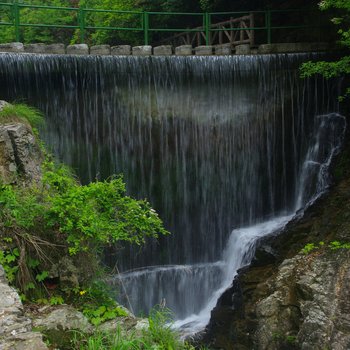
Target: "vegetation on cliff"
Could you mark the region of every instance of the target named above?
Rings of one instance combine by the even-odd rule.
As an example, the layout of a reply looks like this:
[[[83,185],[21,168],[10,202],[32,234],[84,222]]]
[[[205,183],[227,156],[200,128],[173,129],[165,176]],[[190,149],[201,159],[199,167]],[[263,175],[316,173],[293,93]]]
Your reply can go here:
[[[106,275],[100,263],[100,254],[107,245],[143,244],[147,238],[168,234],[157,214],[146,200],[136,200],[126,195],[125,185],[120,175],[101,182],[95,181],[83,187],[69,169],[53,160],[42,145],[37,164],[41,163],[41,181],[22,182],[18,181],[10,183],[0,176],[0,263],[5,269],[9,282],[18,289],[22,299],[33,308],[43,304],[56,305],[66,303],[72,304],[83,312],[93,325],[98,326],[105,321],[128,315],[126,311],[117,305],[108,286],[103,280]],[[75,344],[68,348],[91,349],[188,349],[192,348],[180,341],[178,335],[170,328],[171,315],[165,309],[157,309],[151,314],[148,327],[137,333],[126,334],[121,328],[114,334],[99,332],[94,336],[81,334],[75,336]],[[25,123],[29,129],[43,123],[43,118],[36,110],[22,105],[5,105],[0,113],[0,126],[16,123]]]
[[[345,55],[338,60],[331,62],[322,61],[316,62],[310,62],[304,63],[301,69],[302,76],[306,77],[319,74],[328,79],[336,77],[345,77],[349,78],[350,72],[350,55]],[[331,21],[338,27],[338,33],[340,37],[339,43],[346,49],[350,49],[350,31],[349,27],[350,23],[350,2],[342,0],[322,0],[319,4],[320,9],[323,11],[333,8],[340,11]],[[340,97],[340,101],[350,94],[350,88],[347,87],[343,96]]]

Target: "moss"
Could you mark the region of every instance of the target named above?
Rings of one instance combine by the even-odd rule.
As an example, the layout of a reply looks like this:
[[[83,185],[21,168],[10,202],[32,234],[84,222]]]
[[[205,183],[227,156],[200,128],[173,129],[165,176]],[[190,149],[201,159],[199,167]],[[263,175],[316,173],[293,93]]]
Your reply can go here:
[[[52,347],[53,348],[63,350],[71,350],[73,347],[73,343],[76,337],[77,332],[78,333],[82,336],[85,336],[79,331],[71,330],[67,331],[61,330],[44,330],[46,331],[42,332],[44,337],[44,341],[49,343]],[[90,335],[84,335],[87,337]]]
[[[0,112],[0,123],[21,122],[31,126],[32,127],[36,128],[44,124],[44,118],[40,111],[32,107],[28,106],[24,104],[6,104]]]

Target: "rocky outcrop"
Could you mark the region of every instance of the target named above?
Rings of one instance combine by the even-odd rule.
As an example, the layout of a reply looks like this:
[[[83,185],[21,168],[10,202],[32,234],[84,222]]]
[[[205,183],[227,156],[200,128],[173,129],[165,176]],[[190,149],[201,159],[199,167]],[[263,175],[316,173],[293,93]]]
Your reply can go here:
[[[288,349],[318,350],[331,349],[341,350],[350,349],[350,250],[345,247],[339,248],[332,247],[331,242],[350,242],[350,148],[348,144],[348,151],[343,154],[335,170],[338,180],[329,193],[306,211],[303,217],[292,222],[280,235],[263,239],[251,265],[240,270],[231,287],[221,297],[212,313],[211,321],[202,337],[201,341],[209,345],[211,349],[273,350]],[[305,252],[301,250],[309,243],[315,243],[315,248]]]
[[[51,348],[72,349],[72,340],[76,334],[84,335],[91,335],[96,331],[96,327],[92,325],[82,312],[69,305],[62,305],[56,306],[28,303],[24,309],[17,291],[8,285],[3,268],[0,264],[0,350],[41,350],[48,349],[42,339],[48,340]],[[18,186],[29,187],[36,183],[40,185],[41,177],[41,168],[43,156],[36,139],[30,126],[24,122],[16,122],[16,117],[10,116],[9,121],[0,125],[0,182]],[[79,288],[81,281],[94,271],[92,263],[98,263],[86,260],[86,266],[81,262],[74,261],[74,257],[63,255],[60,250],[50,255],[47,280],[49,283],[59,281],[60,285],[70,289]],[[124,332],[136,332],[149,325],[144,320],[136,318],[130,314],[126,317],[121,317],[109,322],[102,324],[98,331],[114,332],[118,326]],[[0,111],[7,103],[0,100]],[[2,240],[0,240],[0,252],[7,249],[2,246]],[[2,235],[1,228],[4,223],[0,223],[0,236]],[[48,297],[51,291],[47,289]],[[81,254],[78,259],[83,259]]]
[[[258,324],[253,338],[257,349],[266,349],[277,350],[285,347],[309,350],[329,348],[330,349],[350,349],[350,291],[347,287],[350,281],[350,251],[342,249],[329,252],[327,248],[325,252],[317,251],[309,255],[300,254],[293,258],[285,260],[279,268],[276,277],[269,281],[274,292],[256,304],[256,310]]]
[[[42,339],[42,335],[40,333],[32,331],[32,321],[23,314],[23,306],[17,293],[14,289],[9,286],[6,280],[4,271],[0,264],[0,350],[43,350],[48,349]]]
[[[4,183],[10,183],[22,182],[26,183],[37,182],[41,180],[41,163],[42,155],[39,147],[36,141],[30,126],[22,123],[9,123],[0,125],[0,177]],[[4,101],[0,101],[0,111],[6,103]]]
[[[64,305],[52,306],[49,305],[38,308],[37,306],[30,310],[28,309],[26,314],[33,320],[33,326],[45,336],[49,340],[51,345],[61,349],[71,349],[73,340],[77,335],[91,335],[95,332],[102,333],[109,333],[114,334],[118,329],[124,334],[141,334],[143,329],[148,328],[149,324],[147,319],[143,319],[137,318],[130,313],[126,316],[116,318],[105,322],[96,327],[92,325],[84,314],[70,305],[62,304]]]

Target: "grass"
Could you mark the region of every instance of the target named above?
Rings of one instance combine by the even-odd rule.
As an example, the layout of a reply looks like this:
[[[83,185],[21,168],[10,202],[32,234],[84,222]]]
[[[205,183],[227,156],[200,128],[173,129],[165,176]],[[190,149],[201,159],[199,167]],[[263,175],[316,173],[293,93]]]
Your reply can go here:
[[[74,341],[74,349],[85,350],[137,350],[143,348],[142,340],[135,336],[135,334],[124,334],[119,327],[117,328],[115,334],[99,332],[87,338],[82,337],[78,335]]]
[[[85,337],[81,334],[77,334],[73,342],[74,343],[73,348],[77,350],[194,350],[194,347],[180,340],[180,335],[176,331],[172,329],[171,320],[172,315],[170,311],[157,308],[152,311],[149,318],[149,327],[138,332],[124,332],[119,326],[114,333],[109,333],[97,332],[91,336]]]
[[[44,124],[44,118],[40,111],[32,107],[30,107],[24,104],[6,104],[0,112],[0,123],[21,122],[29,125],[34,128],[38,128],[40,126]]]

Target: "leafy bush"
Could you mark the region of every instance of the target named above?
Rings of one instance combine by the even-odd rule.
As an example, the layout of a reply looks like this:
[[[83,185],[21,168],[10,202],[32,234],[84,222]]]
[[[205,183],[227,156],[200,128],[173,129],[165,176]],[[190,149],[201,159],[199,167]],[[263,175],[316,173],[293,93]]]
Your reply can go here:
[[[86,269],[86,264],[91,271],[81,287],[88,292],[85,297],[88,307],[94,311],[101,305],[97,302],[91,303],[92,298],[101,301],[108,311],[114,312],[115,303],[106,300],[108,291],[103,288],[104,294],[98,292],[96,288],[92,288],[94,278],[97,278],[98,256],[104,247],[123,242],[127,244],[143,244],[147,238],[156,238],[160,234],[168,234],[157,214],[146,200],[137,200],[127,196],[122,176],[116,176],[104,181],[98,181],[82,186],[66,166],[56,163],[47,154],[42,166],[42,182],[25,187],[2,183],[0,178],[0,230],[3,234],[0,238],[0,263],[3,264],[11,283],[19,289],[24,299],[29,298],[33,300],[48,298],[47,285],[50,279],[49,271],[54,261],[66,256],[72,256],[79,269]],[[36,110],[24,105],[7,105],[0,114],[0,122],[18,121],[37,126],[43,123],[43,118]],[[59,285],[60,290],[70,299],[79,300],[70,286]],[[57,304],[61,300],[56,298]]]
[[[115,177],[105,181],[99,181],[83,186],[76,182],[73,177],[69,176],[65,168],[55,166],[54,162],[46,162],[44,168],[43,184],[48,190],[44,197],[47,204],[44,217],[48,227],[53,228],[58,227],[59,232],[66,235],[70,255],[76,254],[80,251],[87,251],[92,245],[95,249],[104,245],[124,241],[140,245],[145,242],[146,237],[157,238],[159,233],[166,234],[161,221],[156,213],[145,200],[136,200],[126,195],[125,185],[121,176]]]
[[[301,77],[309,77],[319,73],[327,79],[343,76],[349,76],[350,72],[350,55],[345,55],[338,60],[331,62],[322,61],[316,62],[307,62],[302,65],[301,70]],[[342,0],[322,0],[319,4],[320,10],[326,10],[333,8],[342,11],[340,17],[333,17],[332,22],[339,28],[338,33],[340,37],[339,44],[347,49],[350,47],[350,31],[349,26],[350,2]],[[350,87],[347,87],[344,95],[338,98],[342,101],[345,97],[350,95]]]
[[[84,186],[80,185],[66,167],[47,161],[43,167],[43,184],[25,188],[6,184],[0,185],[0,226],[4,231],[7,237],[11,237],[11,242],[3,242],[3,246],[8,246],[8,252],[15,247],[22,251],[21,260],[23,264],[29,259],[35,259],[45,266],[50,255],[50,251],[53,247],[71,255],[75,255],[84,252],[94,258],[104,247],[121,241],[140,245],[149,237],[158,237],[158,234],[167,234],[158,215],[145,200],[136,200],[126,195],[125,185],[121,176],[112,178],[106,181],[94,182]],[[39,270],[37,265],[31,274],[26,263],[25,271],[20,269],[19,284],[20,289],[24,291],[24,286],[33,281],[37,275],[34,270]],[[36,282],[44,282],[43,278]]]
[[[350,249],[350,243],[348,242],[332,241],[328,243],[328,245],[325,244],[325,242],[321,241],[317,244],[313,243],[309,243],[305,245],[301,251],[301,253],[305,254],[309,254],[314,251],[318,250],[322,248],[328,248],[332,250],[345,249]]]

